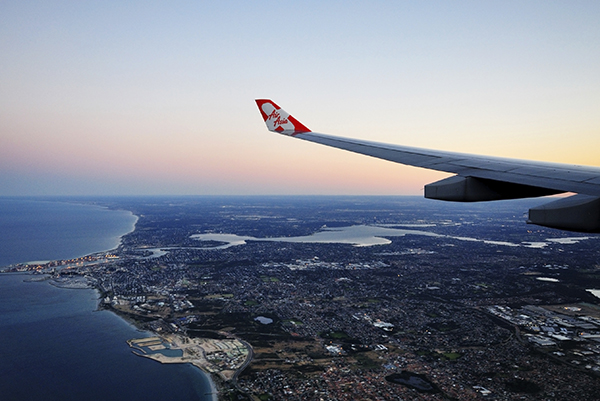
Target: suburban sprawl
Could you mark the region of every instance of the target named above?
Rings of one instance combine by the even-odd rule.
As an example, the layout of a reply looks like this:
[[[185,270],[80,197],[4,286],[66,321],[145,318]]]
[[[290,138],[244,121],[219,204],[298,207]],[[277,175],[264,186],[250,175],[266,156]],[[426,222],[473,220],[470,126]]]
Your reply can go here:
[[[73,260],[10,266],[5,271],[31,271],[55,285],[67,288],[95,287],[100,295],[99,308],[110,309],[153,335],[129,341],[133,353],[165,363],[192,363],[212,376],[222,400],[487,400],[596,399],[600,393],[600,300],[594,290],[600,288],[600,238],[525,225],[522,214],[533,201],[518,201],[481,205],[455,205],[407,197],[186,197],[100,199],[95,204],[132,211],[139,219],[133,232],[124,236],[118,249]]]

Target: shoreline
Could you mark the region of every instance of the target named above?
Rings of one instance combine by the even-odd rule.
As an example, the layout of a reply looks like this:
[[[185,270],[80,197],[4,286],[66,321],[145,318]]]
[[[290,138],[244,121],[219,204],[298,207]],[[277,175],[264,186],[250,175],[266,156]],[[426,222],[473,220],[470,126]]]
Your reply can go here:
[[[127,343],[132,349],[132,353],[137,356],[149,359],[164,365],[173,364],[189,364],[200,371],[207,379],[209,383],[211,397],[213,401],[218,401],[219,397],[219,387],[216,380],[226,380],[219,376],[215,377],[207,368],[209,364],[204,354],[205,350],[201,348],[202,349],[201,356],[193,359],[185,355],[187,349],[175,348],[166,348],[173,350],[182,350],[182,356],[167,356],[156,351],[149,353],[143,347],[148,347],[147,343],[151,343],[153,348],[164,349],[157,343],[167,343],[176,337],[182,339],[184,336],[177,336],[173,335],[169,339],[162,335],[148,330],[142,332],[154,334],[154,336],[128,340]],[[185,339],[192,340],[186,336]],[[139,344],[146,344],[145,346]]]
[[[36,272],[35,267],[42,264],[55,263],[97,256],[101,254],[118,251],[122,245],[124,236],[132,233],[136,230],[140,217],[130,210],[122,209],[113,209],[107,206],[76,202],[54,201],[48,201],[51,202],[66,203],[72,205],[93,207],[108,210],[126,212],[135,218],[131,225],[127,231],[113,238],[117,241],[116,245],[112,246],[107,249],[88,252],[79,256],[69,256],[69,259],[57,259],[41,261],[30,261],[13,263],[4,266],[0,266],[0,274],[5,274],[9,275],[18,274],[30,277],[22,281],[25,282],[36,282],[47,281],[49,285],[62,289],[89,289],[95,291],[97,300],[95,308],[96,311],[105,310],[116,316],[138,331],[153,336],[157,336],[160,334],[139,326],[139,322],[121,313],[113,308],[107,308],[102,306],[102,289],[97,287],[94,283],[82,277],[78,278],[74,280],[69,278],[58,281],[54,279],[49,274]],[[211,400],[218,401],[219,397],[219,387],[216,382],[211,373],[206,371],[193,363],[185,361],[183,363],[188,363],[198,369],[199,373],[203,375],[208,381],[210,388]],[[68,265],[58,265],[54,267],[59,271]],[[18,266],[28,266],[28,270],[18,270]],[[16,272],[8,270],[17,268]],[[135,355],[144,356],[137,353],[133,352]]]
[[[70,281],[62,282],[56,282],[49,274],[38,274],[34,271],[20,271],[8,272],[0,270],[0,274],[7,275],[17,275],[28,276],[28,278],[24,278],[23,282],[27,283],[36,282],[44,282],[56,288],[69,290],[76,289],[90,290],[94,292],[96,296],[96,302],[95,311],[99,311],[104,310],[114,315],[132,327],[138,332],[148,334],[149,336],[162,337],[160,334],[146,328],[140,327],[140,322],[134,318],[118,311],[110,307],[104,307],[102,303],[102,290],[85,279],[85,286],[78,277],[73,284]],[[207,380],[210,387],[210,392],[212,401],[219,401],[219,388],[213,374],[190,361],[165,362],[152,357],[149,355],[136,352],[137,348],[131,351],[134,355],[151,359],[162,364],[175,363],[186,363],[198,369],[199,373],[203,375]],[[129,345],[132,339],[126,341]]]
[[[158,359],[148,354],[141,348],[135,344],[137,339],[130,339],[125,342],[132,348],[131,352],[136,356],[150,359],[161,364],[188,364],[197,369],[208,380],[212,401],[219,401],[219,387],[212,373],[207,371],[201,366],[189,361],[170,361],[159,358]],[[154,337],[163,339],[163,336],[155,332],[138,326],[137,321],[129,316],[120,314],[120,313],[112,308],[100,308],[101,303],[99,298],[98,306],[97,310],[105,310],[112,313],[133,327],[138,331],[144,333],[152,335],[141,339],[146,341]],[[98,289],[94,287],[93,289],[100,295]]]
[[[116,240],[116,245],[110,247],[106,249],[97,250],[90,252],[86,252],[76,256],[69,256],[61,259],[41,260],[33,260],[18,262],[14,262],[7,265],[0,265],[0,273],[5,273],[8,268],[20,265],[36,265],[45,264],[62,260],[68,260],[85,258],[91,256],[102,253],[109,253],[113,251],[117,251],[122,244],[123,237],[134,232],[137,228],[137,224],[140,219],[133,211],[121,208],[117,209],[106,206],[76,201],[72,202],[56,200],[35,200],[35,202],[42,202],[61,203],[76,206],[86,206],[110,211],[121,212],[126,212],[135,218],[131,225],[130,229],[126,232],[117,236],[109,238]]]

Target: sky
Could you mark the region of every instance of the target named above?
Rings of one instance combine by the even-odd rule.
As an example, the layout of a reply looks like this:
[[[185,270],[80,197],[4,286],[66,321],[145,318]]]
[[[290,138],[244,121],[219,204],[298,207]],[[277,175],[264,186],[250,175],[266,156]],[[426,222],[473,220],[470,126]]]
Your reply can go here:
[[[600,1],[578,1],[267,1],[0,1],[0,196],[59,195],[241,195],[282,194],[421,195],[425,184],[444,178],[447,174],[399,165],[267,132],[253,99],[270,98],[314,131],[381,142],[488,155],[600,166]]]

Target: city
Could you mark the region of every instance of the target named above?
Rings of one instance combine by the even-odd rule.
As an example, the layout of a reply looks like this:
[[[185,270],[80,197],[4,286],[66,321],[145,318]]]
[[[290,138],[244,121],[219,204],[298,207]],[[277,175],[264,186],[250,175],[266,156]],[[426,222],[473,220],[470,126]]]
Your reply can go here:
[[[523,227],[520,211],[528,201],[502,202],[492,208],[481,205],[445,205],[411,197],[202,198],[103,200],[106,206],[130,210],[139,217],[135,231],[123,237],[119,249],[76,260],[11,266],[9,270],[36,271],[55,285],[70,288],[91,286],[101,293],[99,308],[109,309],[157,335],[146,343],[131,339],[136,353],[167,363],[190,362],[211,374],[218,385],[220,399],[282,400],[427,399],[593,399],[600,389],[600,300],[587,290],[600,288],[600,252],[596,238],[535,227]],[[311,235],[326,229],[360,226],[408,229],[409,233],[399,232],[378,245],[358,246],[352,243],[310,242]],[[203,240],[228,233],[228,241]]]

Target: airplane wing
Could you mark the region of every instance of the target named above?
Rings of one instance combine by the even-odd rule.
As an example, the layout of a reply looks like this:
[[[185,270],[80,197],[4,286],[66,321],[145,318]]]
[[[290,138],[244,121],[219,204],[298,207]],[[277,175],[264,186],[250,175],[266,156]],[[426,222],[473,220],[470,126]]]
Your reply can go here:
[[[457,175],[425,186],[425,198],[465,202],[523,198],[550,195],[572,191],[577,194],[530,210],[528,223],[567,230],[585,232],[600,232],[600,168],[593,167],[532,161],[475,155],[394,145],[348,138],[313,132],[270,100],[259,98],[256,102],[269,131],[398,163],[456,174]]]

